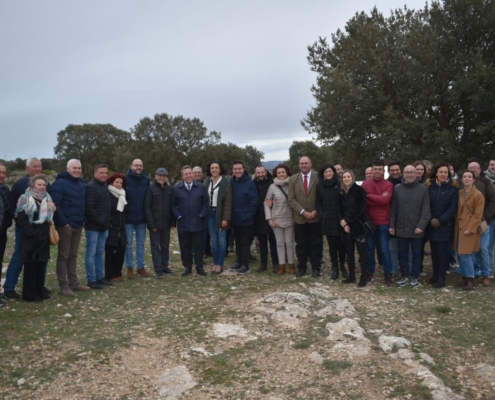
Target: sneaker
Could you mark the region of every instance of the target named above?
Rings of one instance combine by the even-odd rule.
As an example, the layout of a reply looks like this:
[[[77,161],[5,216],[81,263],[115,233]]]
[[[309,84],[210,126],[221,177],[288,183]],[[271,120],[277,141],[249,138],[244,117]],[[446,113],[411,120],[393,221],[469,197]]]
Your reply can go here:
[[[74,297],[75,295],[75,293],[68,287],[63,287],[65,288],[61,288],[60,293],[61,294],[67,297]]]
[[[242,267],[237,270],[238,275],[239,274],[244,274],[248,273],[250,269],[249,268],[248,266],[240,266]]]
[[[241,267],[242,266],[238,263],[236,263],[230,267],[230,269],[235,271],[240,269]]]
[[[132,267],[127,267],[127,278],[129,279],[133,279],[134,277],[134,271]]]
[[[145,267],[141,267],[143,268],[138,268],[137,270],[137,274],[142,277],[148,277],[150,276],[146,270],[145,271]]]
[[[446,274],[449,275],[451,274],[450,268],[449,270],[446,270]]]
[[[92,289],[88,286],[81,285],[79,282],[76,286],[70,287],[69,288],[73,291],[88,291]]]
[[[20,294],[19,294],[14,290],[4,291],[5,298],[6,297],[10,299],[19,299],[21,298]]]
[[[411,278],[409,283],[410,287],[417,287],[419,285],[418,281],[419,280],[415,278]]]
[[[88,286],[90,289],[97,290],[102,290],[104,286],[97,282],[88,282]]]
[[[1,299],[0,300],[0,307],[3,307],[8,304],[7,303],[5,300]]]
[[[112,284],[111,280],[105,279],[107,278],[103,278],[97,281],[97,282],[102,285],[107,286],[113,286],[113,282]]]
[[[367,283],[373,282],[374,280],[374,274],[372,274],[368,273],[367,276]]]
[[[390,276],[385,278],[385,282],[386,286],[388,286],[389,287],[394,285],[394,282],[392,277]]]
[[[405,278],[401,278],[396,284],[398,287],[402,287],[407,286],[410,282],[409,277],[403,277]]]

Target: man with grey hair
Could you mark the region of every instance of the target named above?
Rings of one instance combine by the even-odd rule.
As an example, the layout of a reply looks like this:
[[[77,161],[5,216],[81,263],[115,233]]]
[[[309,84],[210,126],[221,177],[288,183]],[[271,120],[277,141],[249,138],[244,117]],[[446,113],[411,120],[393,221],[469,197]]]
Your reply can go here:
[[[58,245],[58,254],[56,267],[56,271],[61,294],[70,298],[75,295],[74,291],[83,291],[90,290],[90,288],[79,283],[76,270],[76,261],[85,218],[85,205],[86,187],[84,181],[81,176],[82,172],[81,162],[76,159],[70,159],[67,164],[66,170],[59,173],[49,192],[57,208],[54,221],[60,238]]]
[[[203,181],[204,181],[202,168],[198,166],[196,166],[192,169],[193,173],[193,178],[195,182],[203,183]]]
[[[5,283],[4,284],[4,293],[7,298],[14,299],[19,299],[20,295],[15,290],[16,285],[23,266],[19,253],[22,234],[21,230],[16,223],[15,232],[15,244],[14,251],[7,270]],[[23,177],[16,181],[12,188],[9,199],[10,209],[14,211],[17,207],[17,202],[21,195],[23,195],[28,187],[29,180],[32,176],[40,174],[42,170],[41,161],[36,157],[26,159],[26,170],[27,174]],[[45,287],[46,294],[49,294],[49,290]],[[49,189],[50,185],[46,188]]]

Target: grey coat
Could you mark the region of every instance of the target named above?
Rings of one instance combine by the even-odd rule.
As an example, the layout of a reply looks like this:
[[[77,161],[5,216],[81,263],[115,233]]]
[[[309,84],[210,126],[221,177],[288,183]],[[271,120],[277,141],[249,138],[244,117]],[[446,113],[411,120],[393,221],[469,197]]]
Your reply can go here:
[[[419,238],[424,237],[426,228],[429,222],[431,214],[429,194],[427,187],[417,181],[411,184],[403,183],[395,187],[391,207],[391,212],[389,228],[394,229],[396,237],[407,238]],[[415,232],[416,228],[422,229],[422,234],[416,234]]]

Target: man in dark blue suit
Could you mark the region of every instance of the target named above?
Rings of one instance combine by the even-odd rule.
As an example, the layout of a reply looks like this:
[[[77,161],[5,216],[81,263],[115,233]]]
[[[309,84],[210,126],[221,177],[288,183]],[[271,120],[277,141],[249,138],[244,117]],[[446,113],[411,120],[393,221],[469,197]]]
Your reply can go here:
[[[186,276],[192,274],[192,264],[191,245],[193,249],[194,259],[196,266],[197,274],[203,276],[207,275],[203,267],[203,239],[204,219],[208,202],[204,186],[199,182],[194,182],[192,168],[187,165],[181,168],[181,173],[183,181],[179,183],[173,188],[172,195],[172,211],[177,219],[177,228],[181,253],[182,262],[185,269],[181,276]]]

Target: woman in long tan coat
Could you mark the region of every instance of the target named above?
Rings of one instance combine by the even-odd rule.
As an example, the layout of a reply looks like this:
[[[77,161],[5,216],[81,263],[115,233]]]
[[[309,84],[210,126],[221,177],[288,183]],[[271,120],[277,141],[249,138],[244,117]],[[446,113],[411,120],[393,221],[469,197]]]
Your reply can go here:
[[[474,272],[474,263],[473,252],[479,251],[480,243],[480,234],[478,229],[482,219],[484,207],[484,196],[474,185],[475,178],[473,172],[469,171],[465,171],[462,175],[462,182],[464,186],[459,192],[459,197],[453,245],[455,251],[457,251],[459,261],[463,276],[460,285],[466,290],[473,290],[475,285]]]

